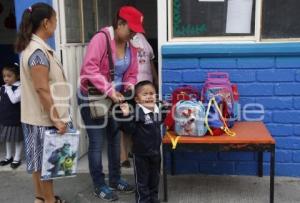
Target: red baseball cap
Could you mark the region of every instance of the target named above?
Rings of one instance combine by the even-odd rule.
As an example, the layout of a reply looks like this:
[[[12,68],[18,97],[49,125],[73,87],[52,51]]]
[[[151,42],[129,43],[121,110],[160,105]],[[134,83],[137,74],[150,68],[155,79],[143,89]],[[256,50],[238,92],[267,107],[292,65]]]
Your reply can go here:
[[[143,21],[144,17],[142,13],[138,10],[135,8],[131,6],[124,6],[120,8],[119,13],[119,17],[120,17],[126,21],[128,25],[131,30],[137,33],[145,33],[143,26]]]

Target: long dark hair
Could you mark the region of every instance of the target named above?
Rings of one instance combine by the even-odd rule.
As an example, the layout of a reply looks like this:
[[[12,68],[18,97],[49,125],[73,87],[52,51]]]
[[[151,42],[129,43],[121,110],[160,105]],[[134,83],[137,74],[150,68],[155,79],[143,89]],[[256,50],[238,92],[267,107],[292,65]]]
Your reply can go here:
[[[113,26],[114,30],[116,30],[119,24],[126,24],[127,22],[127,21],[120,17],[119,14],[121,7],[120,7],[115,15],[113,19]]]
[[[46,19],[50,19],[55,13],[54,9],[49,5],[45,3],[37,3],[35,4],[34,4],[23,12],[22,19],[20,24],[16,42],[15,47],[16,52],[20,52],[24,50],[27,46],[31,40],[32,34],[36,32],[40,26],[42,21],[46,18]]]

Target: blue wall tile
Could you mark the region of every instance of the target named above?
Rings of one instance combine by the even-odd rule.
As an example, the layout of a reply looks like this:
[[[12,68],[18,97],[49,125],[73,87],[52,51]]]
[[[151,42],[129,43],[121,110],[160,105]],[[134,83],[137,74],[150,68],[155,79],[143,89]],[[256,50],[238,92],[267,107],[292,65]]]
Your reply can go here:
[[[294,125],[294,135],[299,136],[300,136],[300,125]]]
[[[270,96],[274,94],[274,88],[273,84],[259,83],[253,83],[249,84],[247,83],[243,83],[238,85],[239,92],[241,96]]]
[[[300,163],[300,150],[296,150],[298,151],[294,151],[293,154],[293,161],[299,163]]]
[[[277,57],[276,60],[276,67],[281,68],[288,68],[286,69],[293,68],[300,68],[300,56],[296,57]]]
[[[251,70],[246,70],[242,71],[238,70],[232,70],[228,71],[230,75],[230,80],[232,83],[249,82],[255,82],[256,77],[255,76],[255,71]]]
[[[300,70],[297,70],[296,73],[296,81],[299,82],[300,80]]]
[[[273,121],[277,123],[282,123],[295,124],[299,123],[300,119],[300,111],[295,111],[295,110],[293,111],[274,111],[273,114]]]
[[[236,59],[228,58],[204,58],[200,59],[200,66],[201,68],[212,69],[233,69],[237,67],[237,64]]]
[[[270,109],[273,110],[279,109],[280,110],[286,109],[287,110],[293,109],[293,98],[291,97],[257,97],[255,102],[263,105],[265,109],[270,110]]]
[[[292,136],[293,134],[293,125],[291,124],[277,124],[273,123],[271,124],[267,124],[267,127],[270,132],[272,136],[281,137],[285,137]]]
[[[167,69],[181,69],[179,70],[186,69],[195,69],[199,68],[199,60],[196,58],[184,59],[186,58],[182,59],[178,58],[180,59],[167,59],[163,61],[163,65],[162,65],[164,70]]]
[[[205,81],[206,75],[206,71],[202,70],[186,70],[182,71],[182,81],[185,82],[196,82],[203,83]]]
[[[220,160],[227,161],[249,161],[254,160],[254,154],[249,152],[243,152],[239,153],[233,152],[223,152],[219,154],[219,156]]]
[[[291,176],[295,177],[298,176],[299,178],[300,174],[300,163],[277,163],[275,169],[277,175],[282,176]],[[270,167],[265,166],[268,168]]]
[[[276,145],[278,149],[284,149],[289,150],[287,149],[295,150],[299,150],[300,148],[300,138],[297,138],[290,137],[286,138],[276,138]]]
[[[241,175],[257,175],[257,162],[237,162],[236,165],[236,169],[235,167],[236,174]]]
[[[288,163],[293,162],[293,151],[289,150],[277,150],[276,153],[275,158],[276,156],[276,161],[275,159],[276,163],[282,162],[280,163]]]
[[[269,70],[257,71],[257,81],[260,82],[285,82],[294,81],[295,79],[295,71],[286,69],[284,70]]]
[[[162,72],[163,83],[166,82],[181,82],[182,80],[181,71],[167,70],[166,70]]]
[[[184,160],[186,161],[180,160],[176,160],[175,165],[176,169],[175,170],[176,174],[192,174],[199,173],[199,165],[197,161],[192,161]]]
[[[300,109],[300,97],[294,97],[293,104],[294,108],[296,109]]]
[[[200,162],[199,165],[199,172],[205,174],[209,172],[209,174],[234,174],[234,170],[235,166],[234,167],[234,162],[226,162],[220,161],[218,162]]]
[[[278,84],[279,83],[275,84],[274,89],[275,87],[274,91],[275,89],[275,95],[284,95],[288,96],[290,95],[299,96],[300,94],[300,83],[280,83]]]
[[[237,62],[238,64],[238,68],[257,69],[261,69],[270,68],[274,67],[275,63],[275,59],[272,57],[258,57],[260,58],[254,57],[245,58],[247,57],[243,58],[239,58]]]

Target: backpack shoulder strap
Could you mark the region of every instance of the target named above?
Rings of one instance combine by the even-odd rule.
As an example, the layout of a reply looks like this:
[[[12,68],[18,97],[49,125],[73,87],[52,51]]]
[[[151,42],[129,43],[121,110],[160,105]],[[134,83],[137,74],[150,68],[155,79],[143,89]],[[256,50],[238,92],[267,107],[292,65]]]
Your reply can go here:
[[[110,81],[113,81],[114,80],[114,76],[115,70],[113,61],[112,57],[112,53],[110,45],[110,41],[108,36],[106,32],[102,31],[100,31],[95,34],[99,33],[103,33],[105,35],[106,39],[107,52],[109,61],[110,75]]]

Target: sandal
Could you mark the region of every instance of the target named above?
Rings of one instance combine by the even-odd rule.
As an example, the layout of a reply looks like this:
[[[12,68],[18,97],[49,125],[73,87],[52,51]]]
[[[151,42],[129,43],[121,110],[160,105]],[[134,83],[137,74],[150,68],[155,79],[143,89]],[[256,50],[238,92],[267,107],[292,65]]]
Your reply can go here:
[[[59,196],[54,196],[55,198],[55,203],[66,203],[66,200],[62,200]]]
[[[66,203],[66,201],[61,199],[59,196],[54,196],[55,198],[55,203]],[[37,197],[39,196],[36,197],[34,198],[43,202],[45,201],[45,199],[41,197]]]
[[[37,196],[34,198],[37,200],[39,200],[43,202],[45,201],[45,199],[41,197]]]

